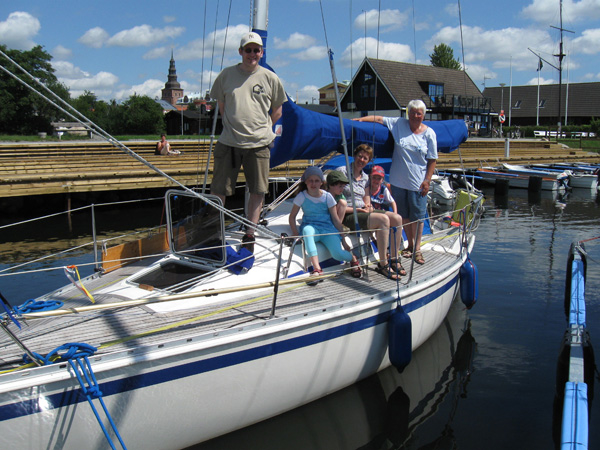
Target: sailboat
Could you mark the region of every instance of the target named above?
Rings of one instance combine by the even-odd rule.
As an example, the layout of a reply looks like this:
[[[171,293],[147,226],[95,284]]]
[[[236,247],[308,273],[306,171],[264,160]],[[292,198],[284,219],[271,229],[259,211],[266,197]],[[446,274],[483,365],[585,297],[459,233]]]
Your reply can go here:
[[[309,278],[320,282],[315,286],[306,285],[309,269],[301,238],[286,236],[291,202],[285,201],[269,211],[258,230],[254,255],[239,249],[244,232],[236,215],[222,207],[219,198],[181,187],[165,193],[166,229],[140,240],[101,250],[103,260],[101,270],[79,281],[76,266],[65,267],[73,283],[17,307],[3,301],[0,340],[0,445],[4,448],[54,448],[69,449],[118,447],[180,449],[275,416],[336,391],[394,364],[401,371],[410,361],[411,354],[439,328],[458,292],[469,307],[475,302],[477,282],[469,257],[475,242],[474,232],[482,212],[482,197],[466,195],[454,216],[461,225],[445,223],[423,239],[422,249],[427,265],[412,264],[400,282],[387,279],[373,272],[378,250],[368,231],[350,236],[354,251],[362,254],[366,277],[352,278],[346,265],[331,258],[324,247],[318,249],[325,275]],[[286,158],[321,157],[340,145],[339,130],[331,140],[324,137],[333,133],[323,124],[318,142],[313,131],[306,136],[306,122],[327,122],[330,118],[301,115],[289,101],[290,110],[283,111],[283,132],[275,148],[291,150],[286,144],[293,141],[298,148]],[[349,132],[373,142],[372,127],[362,128],[346,122]],[[376,150],[383,156],[390,135],[378,128]],[[443,142],[443,129],[452,129],[456,123],[431,123]],[[451,132],[447,136],[450,148],[465,137]],[[254,30],[266,36],[266,23],[257,24],[255,12]],[[275,151],[272,163],[277,165],[282,152]]]

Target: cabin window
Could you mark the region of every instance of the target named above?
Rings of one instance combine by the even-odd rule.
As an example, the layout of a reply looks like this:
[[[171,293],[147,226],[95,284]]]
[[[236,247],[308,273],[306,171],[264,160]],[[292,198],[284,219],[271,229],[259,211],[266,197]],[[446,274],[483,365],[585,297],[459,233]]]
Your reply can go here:
[[[203,200],[190,193],[178,191],[170,191],[168,198],[168,214],[171,249],[174,253],[189,260],[215,264],[224,264],[226,257],[224,250],[225,241],[224,232],[224,222],[223,213],[210,205]],[[213,202],[221,204],[216,196],[207,195]]]
[[[430,99],[434,102],[436,101],[436,97],[440,98],[444,96],[444,86],[445,85],[441,84],[430,83],[429,86],[429,95]]]

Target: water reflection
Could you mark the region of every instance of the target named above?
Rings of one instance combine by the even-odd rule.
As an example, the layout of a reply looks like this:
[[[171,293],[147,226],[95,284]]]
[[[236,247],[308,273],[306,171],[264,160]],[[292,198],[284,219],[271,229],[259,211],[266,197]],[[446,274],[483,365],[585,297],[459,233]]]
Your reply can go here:
[[[467,397],[467,388],[472,372],[472,363],[476,344],[471,332],[467,313],[460,301],[455,301],[446,320],[434,335],[416,351],[409,365],[401,375],[393,368],[385,370],[341,391],[287,413],[219,438],[191,447],[196,450],[231,448],[292,449],[390,449],[455,448],[452,423],[461,399]]]

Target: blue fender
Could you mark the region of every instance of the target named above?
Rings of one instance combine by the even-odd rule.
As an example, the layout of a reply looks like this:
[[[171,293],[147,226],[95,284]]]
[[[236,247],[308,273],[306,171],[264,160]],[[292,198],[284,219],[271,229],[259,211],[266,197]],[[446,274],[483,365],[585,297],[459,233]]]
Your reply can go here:
[[[396,308],[391,314],[388,320],[388,335],[389,357],[393,366],[397,368],[399,372],[402,372],[406,366],[410,363],[412,355],[412,325],[411,320],[407,313],[406,314],[399,303]]]
[[[475,265],[468,256],[465,262],[461,267],[460,272],[460,292],[462,301],[469,310],[476,302],[478,298],[478,272]]]

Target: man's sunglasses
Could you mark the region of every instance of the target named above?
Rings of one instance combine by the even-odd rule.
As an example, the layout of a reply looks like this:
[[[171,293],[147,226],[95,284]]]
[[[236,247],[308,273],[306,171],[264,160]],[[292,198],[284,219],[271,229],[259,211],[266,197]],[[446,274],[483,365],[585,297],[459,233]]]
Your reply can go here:
[[[262,49],[258,48],[244,48],[245,53],[250,53],[254,52],[256,54],[260,53]]]

